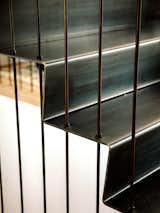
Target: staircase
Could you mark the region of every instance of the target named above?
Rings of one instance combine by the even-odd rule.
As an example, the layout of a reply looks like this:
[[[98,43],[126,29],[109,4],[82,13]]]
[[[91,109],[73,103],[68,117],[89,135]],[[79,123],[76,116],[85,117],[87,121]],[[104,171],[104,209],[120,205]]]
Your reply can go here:
[[[44,74],[43,121],[50,125],[55,126],[69,132],[82,136],[98,143],[103,144],[109,147],[109,156],[104,187],[103,200],[104,204],[109,206],[122,212],[130,212],[131,199],[134,203],[135,207],[131,212],[150,213],[156,213],[160,212],[160,169],[160,71],[160,17],[159,12],[160,6],[157,0],[151,1],[143,0],[141,26],[139,46],[139,62],[138,83],[136,117],[135,170],[134,183],[132,187],[130,183],[132,141],[132,116],[133,98],[134,90],[133,85],[134,81],[136,20],[137,6],[136,0],[108,0],[103,2],[103,36],[102,40],[103,44],[102,59],[102,90],[101,105],[102,115],[101,124],[102,138],[96,138],[97,124],[97,112],[98,104],[97,100],[98,76],[98,32],[99,2],[94,0],[72,0],[68,1],[68,68],[69,120],[70,126],[66,128],[64,124],[66,115],[64,109],[65,101],[64,48],[64,44],[63,1],[55,0],[40,0],[37,8],[34,1],[21,1],[15,0],[12,6],[3,1],[0,9],[1,15],[6,18],[0,20],[0,24],[4,27],[0,41],[0,51],[1,53],[13,56],[13,48],[15,45],[16,51],[16,57],[20,57],[36,61],[44,66]],[[40,25],[38,26],[36,17],[39,17]],[[39,49],[42,57],[38,57]],[[36,30],[40,30],[38,36]],[[10,8],[12,12],[8,13]]]

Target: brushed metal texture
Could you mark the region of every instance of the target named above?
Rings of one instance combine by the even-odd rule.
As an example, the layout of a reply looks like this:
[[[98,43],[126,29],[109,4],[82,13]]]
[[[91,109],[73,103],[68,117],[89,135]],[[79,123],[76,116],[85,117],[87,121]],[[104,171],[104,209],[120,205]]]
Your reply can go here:
[[[76,54],[84,54],[91,51],[97,51],[98,39],[98,1],[91,0],[87,1],[83,0],[70,0],[68,3],[68,16],[69,46],[69,55],[72,56]],[[123,45],[134,41],[136,14],[136,0],[125,0],[115,1],[110,0],[104,2],[103,7],[103,37],[104,43],[103,48],[113,47],[117,45]],[[47,0],[47,1],[41,0],[39,1],[40,9],[40,24],[42,59],[43,62],[47,62],[61,58],[64,56],[63,50],[64,46],[63,35],[63,0]],[[34,0],[23,1],[15,0],[13,2],[13,7],[15,40],[17,57],[23,57],[29,59],[37,60],[37,54],[38,50],[36,14],[36,8]],[[159,3],[157,2],[144,0],[143,15],[143,21],[141,39],[147,39],[159,36]],[[10,51],[9,12],[9,1],[2,0],[0,10],[2,18],[0,22],[2,28],[1,32],[0,53],[11,54]]]
[[[98,63],[98,57],[93,57],[90,59],[80,60],[68,63],[69,79],[69,95],[70,93],[69,107],[70,111],[77,109],[83,108],[92,104],[96,103],[97,99],[97,87],[98,75],[97,71]],[[115,97],[121,94],[124,94],[128,91],[133,89],[133,77],[134,49],[118,53],[116,53],[104,56],[103,55],[102,74],[102,99],[105,100],[109,99],[111,97]],[[62,64],[49,67],[46,68],[45,79],[45,96],[43,109],[44,111],[43,115],[45,119],[59,115],[64,113],[64,64]],[[159,44],[156,44],[140,48],[140,59],[139,86],[143,86],[154,82],[160,80],[160,75],[159,71],[160,63],[159,64],[160,49]]]

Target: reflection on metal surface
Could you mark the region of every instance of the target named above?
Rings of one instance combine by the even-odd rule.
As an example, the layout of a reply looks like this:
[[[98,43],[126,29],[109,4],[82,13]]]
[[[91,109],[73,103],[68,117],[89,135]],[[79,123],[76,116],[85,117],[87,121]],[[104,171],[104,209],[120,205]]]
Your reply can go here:
[[[31,59],[37,60],[37,50],[39,45],[41,48],[41,54],[43,57],[43,61],[52,61],[63,57],[63,48],[64,44],[63,35],[63,1],[53,0],[55,1],[47,0],[48,1],[39,0],[41,35],[41,42],[38,46],[37,37],[37,33],[36,29],[38,20],[35,18],[36,10],[34,2],[30,1],[25,2],[16,0],[13,6],[15,39],[16,51],[17,56],[19,56]],[[79,0],[75,3],[73,0],[69,0],[68,5],[68,20],[69,38],[68,42],[69,48],[69,56],[84,54],[88,52],[97,51],[98,43],[98,1],[91,0],[87,1]],[[136,22],[136,0],[120,0],[115,8],[116,1],[109,0],[104,2],[103,7],[103,48],[112,48],[119,45],[125,45],[134,42],[134,33]],[[142,29],[141,40],[147,39],[151,39],[158,36],[160,32],[159,29],[160,18],[159,13],[159,4],[154,1],[143,0]],[[0,50],[4,53],[10,54],[10,31],[9,27],[10,21],[8,17],[8,11],[9,5],[3,0],[0,9],[1,15],[6,18],[0,20],[0,24],[4,27],[3,30],[0,42]],[[52,51],[56,49],[58,51]]]
[[[29,61],[19,60],[16,65],[18,70],[17,75],[18,90],[19,100],[35,105],[39,106],[39,78],[36,65],[32,62]],[[0,72],[1,79],[0,84],[0,95],[6,96],[9,97],[14,98],[13,88],[14,84],[13,79],[13,65],[11,62],[12,60],[8,57],[2,56],[1,54],[0,59],[1,63]]]
[[[143,212],[136,196],[142,196],[147,192],[144,188],[148,182],[150,187],[155,191],[156,196],[160,197],[149,177],[152,173],[154,179],[157,183],[159,174],[153,174],[160,166],[159,152],[160,98],[160,44],[160,5],[157,0],[142,0],[132,0],[111,0],[105,1],[85,0],[67,0],[61,1],[57,0],[13,1],[6,2],[2,0],[0,11],[3,18],[0,22],[3,29],[0,41],[0,53],[7,54],[12,58],[0,57],[0,81],[1,87],[0,94],[15,98],[16,102],[17,125],[19,156],[19,163],[21,168],[19,121],[18,99],[33,104],[40,105],[41,113],[42,166],[43,170],[43,190],[44,212],[46,212],[46,201],[45,151],[44,130],[44,122],[62,129],[66,131],[66,211],[69,212],[69,131],[97,142],[97,178],[96,187],[97,191],[96,202],[96,212],[99,213],[100,143],[109,146],[109,159],[105,183],[103,198],[104,203],[124,212],[128,210],[134,202],[138,211]],[[22,196],[22,175],[20,170],[21,194]],[[146,200],[152,201],[153,196],[146,196]],[[33,61],[25,61],[21,58],[26,58]],[[16,88],[13,95],[13,84]],[[128,193],[131,188],[132,193]],[[23,204],[23,198],[20,203]]]
[[[132,82],[133,78],[134,50],[129,50],[122,53],[114,53],[107,56],[103,56],[102,84],[102,101],[121,95],[133,90]],[[86,60],[71,62],[68,64],[69,68],[69,76],[70,110],[71,111],[86,107],[92,104],[95,104],[97,100],[97,58],[86,59]],[[44,112],[44,119],[50,118],[64,113],[63,104],[64,95],[63,92],[63,78],[64,80],[63,71],[63,63],[62,65],[52,66],[46,68],[45,81],[45,89]],[[140,62],[139,83],[139,87],[144,87],[160,80],[160,74],[158,71],[158,67],[160,67],[159,60],[160,49],[158,44],[153,44],[153,45],[140,48]]]

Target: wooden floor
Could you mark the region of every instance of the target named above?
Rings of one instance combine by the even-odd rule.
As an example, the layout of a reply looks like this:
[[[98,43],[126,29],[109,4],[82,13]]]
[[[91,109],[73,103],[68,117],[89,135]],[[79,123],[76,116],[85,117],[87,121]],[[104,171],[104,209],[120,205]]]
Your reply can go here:
[[[32,63],[31,62],[19,61],[17,64],[17,78],[18,92],[18,96],[19,100],[38,106],[40,105],[39,90],[39,78],[38,71],[35,65]],[[0,66],[0,95],[7,96],[7,97],[14,98],[14,82],[13,69],[12,64],[6,64]]]

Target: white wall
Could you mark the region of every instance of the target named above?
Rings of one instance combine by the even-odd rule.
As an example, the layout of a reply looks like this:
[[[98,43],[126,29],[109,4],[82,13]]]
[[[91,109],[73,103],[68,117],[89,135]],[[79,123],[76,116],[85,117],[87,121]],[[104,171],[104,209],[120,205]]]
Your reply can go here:
[[[20,133],[21,139],[22,161],[23,182],[24,194],[24,205],[25,213],[43,213],[42,175],[42,158],[40,126],[40,112],[39,108],[22,102],[19,103],[20,115]],[[70,213],[95,213],[96,203],[96,150],[97,146],[95,142],[70,134],[69,133],[70,171]],[[2,160],[3,185],[4,191],[4,199],[5,213],[20,213],[19,175],[18,167],[16,126],[15,109],[15,104],[13,100],[5,97],[0,96],[0,152]],[[65,176],[65,135],[63,131],[47,125],[45,125],[45,136],[46,158],[46,172],[47,194],[47,213],[65,213],[66,205],[65,200],[66,196],[65,185],[66,187]],[[101,145],[101,196],[103,188],[107,160],[108,150],[106,146]],[[100,213],[114,213],[117,212],[103,205],[101,197],[100,203]]]

